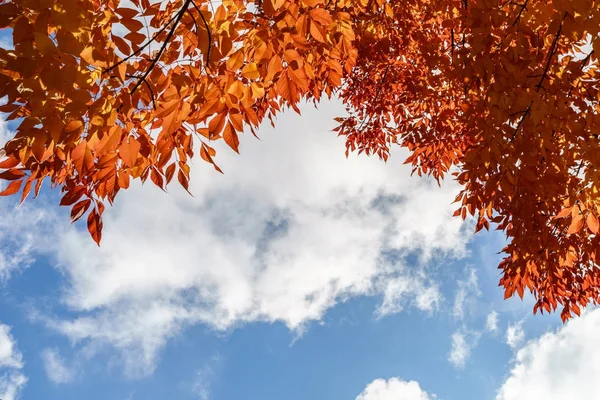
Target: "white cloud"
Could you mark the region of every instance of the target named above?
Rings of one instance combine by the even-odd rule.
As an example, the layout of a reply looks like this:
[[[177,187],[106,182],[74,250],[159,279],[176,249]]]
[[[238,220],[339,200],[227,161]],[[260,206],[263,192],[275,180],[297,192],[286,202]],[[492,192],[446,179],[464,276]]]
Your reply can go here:
[[[459,368],[463,368],[465,365],[467,360],[470,356],[471,352],[471,345],[468,343],[466,335],[464,332],[457,331],[452,334],[452,345],[451,350],[448,356],[448,360],[454,367]]]
[[[498,324],[499,320],[498,318],[498,314],[496,311],[492,311],[487,316],[485,329],[490,332],[496,332],[498,329]]]
[[[461,320],[464,318],[465,310],[465,305],[471,303],[474,297],[479,297],[481,294],[478,284],[477,271],[473,268],[468,269],[468,277],[464,280],[460,280],[456,283],[458,288],[455,297],[452,313],[454,317]]]
[[[41,354],[41,356],[44,366],[44,368],[49,380],[55,383],[59,384],[72,382],[75,377],[75,371],[66,365],[64,359],[60,355],[57,349],[44,349]]]
[[[214,373],[212,367],[207,364],[200,368],[196,373],[195,379],[192,386],[192,393],[197,396],[201,400],[209,400],[211,392],[211,382],[213,378]]]
[[[16,343],[10,333],[10,328],[6,325],[0,324],[0,399],[5,400],[17,400],[21,391],[27,382],[27,378],[19,371],[23,368],[22,354],[18,351]]]
[[[436,310],[442,297],[426,263],[434,256],[462,257],[471,234],[460,219],[451,217],[457,186],[452,180],[438,187],[434,180],[410,176],[410,167],[402,164],[406,155],[398,150],[387,164],[366,156],[344,158],[344,141],[327,130],[333,125],[332,116],[344,113],[338,103],[323,104],[321,112],[307,109],[301,117],[289,113],[278,117],[278,131],[262,130],[260,142],[249,135],[241,138],[241,156],[220,147],[217,159],[226,174],[221,176],[200,160],[193,169],[192,198],[174,185],[167,196],[149,184],[142,188],[135,186],[118,197],[116,207],[106,209],[103,245],[99,249],[83,230],[66,229],[68,221],[63,221],[54,251],[66,280],[63,300],[76,317],[70,320],[46,319],[46,324],[84,346],[111,346],[120,350],[129,375],[147,374],[153,370],[159,352],[166,340],[192,324],[203,323],[215,329],[226,330],[248,321],[280,322],[299,332],[310,321],[319,321],[328,309],[349,297],[367,295],[384,297],[377,312],[382,316],[411,306],[424,311]],[[417,254],[418,265],[408,265],[406,256]]]
[[[522,320],[514,324],[509,324],[509,325],[506,331],[506,342],[513,350],[520,346],[526,336],[522,327]]]
[[[22,355],[17,349],[16,344],[10,333],[10,328],[6,325],[0,324],[0,368],[6,368],[21,369],[23,366]]]
[[[418,310],[431,312],[437,310],[443,298],[438,286],[435,284],[427,284],[426,280],[421,276],[407,274],[387,279],[382,286],[383,296],[383,300],[376,313],[381,316],[397,313],[403,310],[404,306],[412,300],[414,305]]]
[[[388,380],[382,379],[377,379],[368,384],[362,393],[356,397],[356,400],[431,400],[436,399],[436,395],[429,395],[426,391],[422,390],[418,382],[414,381],[404,381],[397,377],[393,377]]]
[[[583,313],[581,317],[573,319],[555,332],[547,333],[534,340],[530,340],[526,345],[517,352],[514,366],[498,393],[497,400],[507,400],[528,399],[537,400],[594,399],[600,398],[600,386],[597,381],[600,374],[600,349],[598,345],[598,338],[600,334],[600,309]]]
[[[477,345],[481,336],[481,332],[469,330],[464,327],[453,333],[451,339],[452,341],[450,353],[448,355],[448,360],[456,369],[463,369],[473,350]]]

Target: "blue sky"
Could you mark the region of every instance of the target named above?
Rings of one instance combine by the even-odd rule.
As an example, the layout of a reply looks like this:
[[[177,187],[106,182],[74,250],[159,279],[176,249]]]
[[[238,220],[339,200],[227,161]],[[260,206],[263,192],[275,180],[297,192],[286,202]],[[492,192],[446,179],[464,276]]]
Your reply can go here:
[[[0,399],[198,399],[203,400],[254,399],[459,400],[566,399],[600,398],[600,355],[596,343],[600,328],[599,311],[588,310],[578,319],[562,326],[557,315],[531,316],[532,298],[503,300],[497,267],[505,238],[499,232],[472,234],[472,222],[452,218],[452,202],[459,188],[450,180],[439,188],[432,180],[410,176],[410,168],[402,164],[406,154],[397,148],[387,165],[375,159],[352,155],[345,160],[343,141],[330,131],[344,107],[334,101],[323,103],[318,111],[304,106],[302,116],[287,112],[278,118],[276,131],[267,126],[259,131],[260,141],[249,135],[241,139],[241,156],[219,145],[217,161],[226,174],[220,175],[200,160],[193,167],[192,197],[173,184],[167,195],[151,185],[133,185],[105,214],[104,242],[97,248],[81,224],[68,225],[68,210],[58,208],[59,194],[45,187],[41,196],[17,207],[12,199],[0,198]],[[0,121],[0,144],[11,135],[11,125]]]

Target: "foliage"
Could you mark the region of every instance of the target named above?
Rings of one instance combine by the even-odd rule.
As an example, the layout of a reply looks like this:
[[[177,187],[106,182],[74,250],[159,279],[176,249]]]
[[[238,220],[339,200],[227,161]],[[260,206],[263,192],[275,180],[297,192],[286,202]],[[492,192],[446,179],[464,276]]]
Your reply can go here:
[[[254,131],[265,118],[271,120],[285,106],[297,111],[300,100],[318,101],[336,94],[348,107],[349,116],[337,119],[337,132],[347,138],[347,149],[388,158],[390,145],[397,143],[408,148],[414,171],[441,179],[455,166],[455,177],[462,186],[456,216],[477,218],[476,231],[494,224],[510,238],[500,269],[506,298],[529,289],[537,299],[533,312],[563,307],[562,320],[580,312],[580,307],[599,300],[600,270],[597,265],[600,200],[599,96],[598,67],[600,11],[599,0],[507,0],[225,0],[215,4],[202,0],[174,0],[167,2],[100,0],[14,0],[0,2],[0,29],[11,28],[15,50],[0,49],[0,96],[7,100],[0,110],[19,122],[14,138],[7,143],[0,158],[1,178],[9,182],[1,195],[38,193],[44,178],[65,192],[60,205],[71,206],[73,222],[88,213],[88,228],[96,243],[101,241],[103,201],[113,202],[119,190],[128,188],[131,179],[149,179],[163,190],[175,177],[187,191],[190,177],[189,159],[196,153],[218,170],[211,141],[222,139],[236,152],[241,131]]]

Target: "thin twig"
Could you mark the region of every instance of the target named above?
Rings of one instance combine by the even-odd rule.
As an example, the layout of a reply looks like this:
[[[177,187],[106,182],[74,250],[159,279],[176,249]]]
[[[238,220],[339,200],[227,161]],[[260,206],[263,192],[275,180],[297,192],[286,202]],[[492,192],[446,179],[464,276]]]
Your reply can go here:
[[[531,108],[533,104],[533,100],[529,105],[525,111],[518,124],[513,133],[511,140],[511,142],[515,139],[516,135],[524,122],[525,118],[529,115]]]
[[[197,6],[193,0],[191,0],[191,3],[198,13],[202,19],[207,31],[208,37],[208,47],[206,61],[206,66],[210,65],[209,64],[211,47],[212,41],[212,37],[210,28],[204,16]]]
[[[562,29],[563,22],[566,17],[569,14],[565,12],[553,41],[550,49],[548,59],[543,73],[542,74],[540,81],[536,87],[538,91],[542,86],[543,82],[546,77],[548,71],[553,57],[556,52],[558,45],[558,40],[560,36]]]
[[[136,84],[131,91],[132,95],[151,72],[158,61],[161,57],[175,31],[178,26],[180,21],[192,0],[185,0],[185,1],[181,9],[176,13],[173,25],[170,30],[167,36],[158,53],[152,61],[149,67],[139,81]]]
[[[152,43],[175,19],[179,15],[177,14],[171,18],[161,29],[154,34],[152,38],[131,54],[103,71],[107,73],[138,54],[144,49]]]
[[[455,29],[451,28],[451,60],[453,60],[454,49],[455,47],[454,34],[454,30]]]
[[[582,61],[580,65],[580,69],[583,70],[583,69],[594,53],[594,50],[592,50]]]
[[[374,98],[373,103],[374,105],[377,100],[384,84],[390,67],[390,64],[388,64],[385,71],[381,81],[378,89]],[[366,122],[370,122],[371,118],[371,114],[368,119],[364,119],[358,129],[360,131],[365,123]]]
[[[527,6],[529,0],[525,0],[525,1],[521,6],[520,4],[518,5],[522,8],[521,9],[513,23],[512,26],[514,26],[519,22],[520,18],[525,10],[526,10]]]

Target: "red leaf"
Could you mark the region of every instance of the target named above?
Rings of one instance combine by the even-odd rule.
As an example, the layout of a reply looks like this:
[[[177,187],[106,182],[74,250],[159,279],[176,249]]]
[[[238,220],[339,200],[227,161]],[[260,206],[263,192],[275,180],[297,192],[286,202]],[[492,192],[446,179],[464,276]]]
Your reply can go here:
[[[85,191],[85,189],[83,186],[79,186],[66,193],[61,200],[60,203],[61,206],[68,206],[73,204],[79,200],[83,195]]]
[[[590,212],[588,212],[587,218],[586,222],[589,229],[592,233],[597,234],[598,234],[600,227],[599,221],[597,217],[593,214]]]
[[[126,41],[119,37],[115,35],[111,35],[113,41],[119,51],[125,55],[129,55],[131,52],[130,46],[128,45]]]
[[[150,177],[153,183],[161,189],[164,190],[163,184],[164,182],[163,176],[155,169],[154,168],[151,170]]]
[[[0,179],[7,180],[15,180],[25,176],[25,172],[23,170],[15,169],[11,169],[0,173]]]
[[[102,221],[100,215],[97,214],[96,210],[93,210],[88,216],[87,224],[88,230],[96,244],[100,247],[100,243],[102,234]]]
[[[1,193],[0,191],[0,196],[7,196],[12,195],[18,192],[21,186],[22,182],[22,180],[17,180],[19,181],[13,181],[9,184],[7,186]]]
[[[83,216],[90,206],[91,204],[91,199],[86,199],[81,201],[74,205],[71,211],[71,223],[75,222]]]
[[[29,178],[26,182],[24,188],[23,187],[23,192],[21,197],[20,204],[22,204],[25,200],[29,194],[30,192],[33,181],[33,179]]]
[[[20,162],[19,160],[13,157],[11,157],[1,161],[0,162],[0,169],[8,169],[16,167]]]

